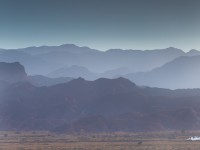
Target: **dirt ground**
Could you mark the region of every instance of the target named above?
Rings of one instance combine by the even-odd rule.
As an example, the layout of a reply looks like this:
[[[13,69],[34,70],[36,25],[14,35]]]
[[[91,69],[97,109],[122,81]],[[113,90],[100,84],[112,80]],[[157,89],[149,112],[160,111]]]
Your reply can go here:
[[[9,131],[5,132],[0,132],[0,150],[200,150],[200,141],[187,141],[186,139],[192,136],[200,135],[200,131],[180,131],[160,132],[138,133],[126,133],[122,132],[114,133],[108,133],[88,134],[84,133],[78,134],[58,134],[52,133],[45,131],[28,131],[24,132],[14,131]]]

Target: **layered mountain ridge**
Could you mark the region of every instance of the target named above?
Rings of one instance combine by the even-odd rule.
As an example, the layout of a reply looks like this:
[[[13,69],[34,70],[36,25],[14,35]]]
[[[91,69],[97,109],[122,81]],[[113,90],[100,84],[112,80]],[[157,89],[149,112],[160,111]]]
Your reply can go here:
[[[176,89],[179,88],[200,88],[200,83],[196,82],[198,78],[198,61],[200,52],[197,50],[191,50],[187,53],[178,48],[170,47],[165,49],[145,50],[132,50],[112,49],[105,51],[101,51],[87,47],[80,47],[73,44],[65,44],[58,46],[50,46],[32,47],[8,50],[0,49],[0,57],[1,61],[10,63],[11,62],[19,62],[25,66],[28,75],[35,79],[31,80],[37,84],[34,80],[38,79],[47,76],[46,81],[50,78],[61,78],[49,84],[42,83],[37,85],[52,85],[55,83],[60,83],[60,79],[75,78],[81,77],[87,80],[94,80],[100,78],[110,78],[125,77],[140,85],[155,87]]]
[[[124,131],[128,132],[141,131],[154,131],[177,130],[183,129],[192,130],[199,130],[200,121],[200,89],[195,89],[173,90],[138,86],[129,80],[121,77],[114,79],[100,78],[93,81],[88,81],[82,78],[78,78],[67,82],[49,86],[35,86],[30,83],[29,80],[12,83],[9,84],[0,88],[0,130],[49,130],[59,132],[79,132],[83,131],[88,132],[107,132]]]
[[[0,54],[1,61],[8,62],[12,62],[16,61],[19,62],[26,67],[27,73],[31,75],[37,75],[35,74],[45,75],[56,70],[63,68],[69,67],[75,65],[84,67],[95,73],[102,73],[111,70],[124,67],[128,69],[132,73],[147,71],[149,71],[157,67],[159,67],[172,60],[181,56],[199,55],[198,51],[194,50],[187,53],[177,48],[171,47],[165,49],[147,50],[128,50],[116,49],[108,50],[104,52],[86,47],[81,47],[71,44],[66,44],[58,46],[51,46],[31,47],[19,49],[5,50],[1,49]]]
[[[174,89],[183,88],[199,88],[200,86],[199,78],[200,74],[199,65],[200,67],[200,56],[181,56],[166,64],[160,67],[154,69],[150,71],[132,74],[128,74],[123,77],[125,77],[135,82],[140,85],[144,85],[148,86]]]

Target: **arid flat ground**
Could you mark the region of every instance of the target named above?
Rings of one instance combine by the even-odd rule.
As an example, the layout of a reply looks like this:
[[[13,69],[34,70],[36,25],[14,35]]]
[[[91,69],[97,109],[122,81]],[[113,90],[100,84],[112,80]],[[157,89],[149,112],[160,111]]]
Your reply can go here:
[[[200,131],[181,131],[159,132],[137,133],[126,133],[122,132],[112,133],[87,134],[86,133],[76,134],[57,134],[44,131],[34,131],[18,132],[14,131],[0,132],[0,150],[200,150],[200,141],[186,141],[187,137],[200,135]]]

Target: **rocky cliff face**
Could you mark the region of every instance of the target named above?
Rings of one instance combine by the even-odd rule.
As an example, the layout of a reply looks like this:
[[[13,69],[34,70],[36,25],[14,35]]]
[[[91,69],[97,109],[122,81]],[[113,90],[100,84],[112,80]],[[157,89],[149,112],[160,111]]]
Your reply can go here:
[[[0,79],[1,81],[5,81],[9,83],[13,83],[26,80],[27,76],[27,75],[24,68],[20,63],[16,62],[12,63],[0,62]]]

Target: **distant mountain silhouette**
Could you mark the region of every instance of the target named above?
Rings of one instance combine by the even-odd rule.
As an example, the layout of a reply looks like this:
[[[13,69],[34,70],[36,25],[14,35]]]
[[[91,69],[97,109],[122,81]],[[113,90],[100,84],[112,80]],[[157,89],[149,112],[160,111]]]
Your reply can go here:
[[[26,68],[27,74],[45,74],[56,69],[57,68],[62,66],[59,64],[46,62],[38,57],[34,56],[24,52],[16,50],[1,50],[0,53],[0,59],[2,62],[6,62],[10,63],[14,62],[18,62],[24,66]]]
[[[28,81],[34,85],[37,86],[50,86],[61,83],[65,83],[70,81],[74,78],[67,77],[51,78],[45,76],[39,75],[36,75],[32,76],[28,76]]]
[[[35,47],[31,47],[19,49],[17,50],[22,51],[33,55],[42,54],[53,52],[66,52],[78,54],[81,53],[85,53],[97,51],[97,50],[86,47],[80,47],[73,44],[62,44],[64,45],[56,46],[45,46]]]
[[[193,49],[186,53],[187,56],[195,56],[200,55],[200,51]]]
[[[99,76],[109,78],[114,78],[119,77],[125,75],[129,73],[131,73],[131,71],[126,67],[122,67],[118,68],[106,71]]]
[[[26,67],[27,73],[30,75],[40,74],[41,75],[45,75],[51,72],[67,66],[69,67],[74,65],[81,66],[86,68],[92,72],[102,73],[109,70],[114,70],[117,68],[123,68],[121,67],[127,68],[130,72],[134,73],[139,72],[149,71],[157,67],[159,67],[172,60],[176,58],[181,56],[194,55],[198,55],[198,52],[191,51],[190,53],[186,53],[179,49],[171,47],[165,49],[147,50],[141,51],[143,50],[129,50],[113,49],[105,51],[106,52],[93,49],[86,47],[81,47],[71,44],[67,44],[59,46],[51,46],[31,47],[19,49],[6,50],[0,49],[0,57],[2,61],[7,62],[12,62],[17,61]],[[113,74],[114,76],[118,76],[118,74]]]
[[[145,85],[155,87],[160,87],[176,89],[177,88],[199,88],[200,86],[200,79],[199,81],[200,73],[199,67],[200,65],[200,56],[182,56],[166,64],[161,67],[154,69],[152,71],[140,73],[133,74],[129,74],[125,76],[136,83],[140,85]]]
[[[87,80],[94,80],[100,78],[116,78],[127,74],[131,72],[130,70],[125,67],[123,67],[111,70],[106,71],[102,73],[99,73],[93,72],[84,67],[80,66],[73,65],[73,66],[58,69],[47,74],[46,76],[53,78],[67,77],[76,78],[81,77]]]
[[[1,119],[0,126],[1,130],[51,130],[59,132],[75,132],[84,131],[88,132],[123,131],[155,131],[181,129],[191,129],[189,130],[199,129],[200,121],[199,122],[200,93],[200,89],[190,90],[176,90],[176,91],[164,89],[144,87],[139,87],[135,84],[124,78],[110,79],[101,78],[94,81],[87,81],[82,78],[78,78],[66,83],[59,84],[48,87],[36,87],[27,82],[21,82],[12,84],[2,89],[1,90],[0,99],[1,97],[0,114]]]
[[[25,81],[27,79],[27,75],[24,68],[21,64],[17,62],[11,63],[0,62],[0,81],[9,82],[7,83],[12,83],[16,82]]]
[[[87,68],[79,66],[73,65],[73,66],[66,68],[62,68],[54,71],[48,74],[47,75],[47,76],[52,77],[68,77],[75,78],[82,77],[86,79],[93,80],[97,78],[98,78],[99,74],[95,73],[92,72],[87,69]]]
[[[115,49],[109,50],[105,52],[105,58],[108,58],[107,63],[107,65],[112,65],[112,67],[110,68],[118,68],[124,66],[122,67],[126,67],[133,72],[148,71],[160,66],[178,57],[185,55],[185,53],[181,50],[176,48],[170,47],[169,48],[163,49],[147,50],[143,51],[139,50],[125,50]],[[107,70],[111,70],[112,69],[107,69]]]

